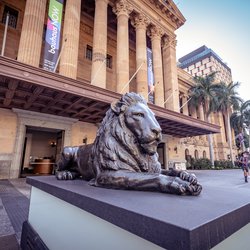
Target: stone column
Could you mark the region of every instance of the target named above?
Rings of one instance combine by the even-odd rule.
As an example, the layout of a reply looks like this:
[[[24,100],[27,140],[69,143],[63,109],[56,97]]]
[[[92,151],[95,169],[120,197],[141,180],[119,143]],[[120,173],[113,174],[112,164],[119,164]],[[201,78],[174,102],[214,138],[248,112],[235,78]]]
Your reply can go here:
[[[95,0],[95,13],[94,24],[93,47],[92,69],[91,76],[91,83],[94,85],[104,88],[106,88],[106,65],[107,43],[107,13],[108,1],[106,0]]]
[[[164,94],[163,75],[162,60],[161,43],[161,39],[163,32],[159,27],[153,26],[150,30],[149,35],[151,39],[152,44],[153,60],[154,80],[155,80],[154,85],[155,83],[154,96],[154,100],[156,105],[164,107]]]
[[[137,70],[140,66],[140,69],[137,74],[136,76],[137,88],[137,93],[141,94],[147,101],[148,99],[148,91],[147,70],[147,61],[146,40],[146,29],[149,23],[149,19],[144,15],[142,14],[138,14],[133,21],[132,24],[136,29],[136,62]]]
[[[174,111],[179,112],[179,91],[177,74],[176,55],[176,43],[175,36],[169,36],[165,35],[163,39],[163,60],[164,82],[165,96],[165,100],[168,100],[165,105],[166,108]]]
[[[113,9],[114,12],[117,16],[117,59],[116,76],[116,80],[117,86],[116,91],[119,93],[123,90],[123,94],[124,93],[129,92],[129,84],[124,90],[123,89],[129,80],[129,32],[128,25],[129,15],[132,10],[130,6],[126,0],[120,0],[118,1],[117,1],[115,6]]]
[[[191,111],[191,117],[195,118],[196,120],[197,118],[197,111],[196,107],[193,107]]]
[[[18,52],[17,60],[24,63],[34,66],[39,67],[41,51],[42,44],[42,40],[44,24],[46,5],[47,0],[27,0],[25,10],[22,28]]]
[[[204,120],[203,121],[205,120],[204,111],[202,104],[200,104],[199,107],[199,114],[200,120]]]
[[[80,22],[81,4],[81,0],[67,0],[66,4],[64,21],[63,34],[63,42],[60,62],[59,73],[63,75],[71,78],[76,79],[77,75],[78,53],[79,42]]]
[[[181,108],[183,109],[183,114],[188,116],[189,114],[188,109],[188,105],[187,100],[188,102],[188,98],[185,94],[182,98],[183,102],[182,106],[183,105],[185,105]]]

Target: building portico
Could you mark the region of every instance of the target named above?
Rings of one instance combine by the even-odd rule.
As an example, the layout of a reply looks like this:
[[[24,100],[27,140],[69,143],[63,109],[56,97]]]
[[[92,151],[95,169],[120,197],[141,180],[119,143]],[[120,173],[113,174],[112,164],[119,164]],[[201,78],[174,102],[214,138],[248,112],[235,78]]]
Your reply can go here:
[[[7,169],[13,167],[13,152],[18,152],[19,165],[23,148],[25,152],[24,131],[18,141],[20,148],[15,151],[15,137],[12,129],[19,125],[19,117],[12,109],[36,112],[37,117],[41,113],[60,117],[65,117],[78,120],[73,126],[72,138],[66,140],[70,146],[93,142],[98,125],[102,120],[111,103],[127,92],[137,92],[145,97],[149,104],[162,128],[164,135],[160,153],[163,167],[167,168],[169,162],[181,162],[185,164],[184,143],[179,150],[174,150],[179,144],[180,138],[190,137],[219,132],[219,127],[204,121],[201,114],[198,119],[195,111],[191,112],[187,105],[181,108],[184,103],[188,101],[188,88],[192,85],[192,81],[176,66],[176,41],[175,30],[185,23],[185,19],[176,6],[173,1],[129,0],[67,0],[61,8],[63,9],[60,28],[61,34],[57,62],[59,62],[55,72],[43,69],[43,65],[45,54],[47,21],[49,16],[49,6],[53,0],[31,1],[20,0],[18,9],[17,28],[8,28],[9,35],[4,57],[0,57],[0,115],[8,113],[11,122],[12,146],[2,158]],[[15,9],[14,0],[5,0],[5,4],[0,4],[0,9],[4,9],[7,5]],[[1,42],[4,24],[0,24],[0,45]],[[152,82],[149,82],[149,69],[153,72]],[[19,166],[16,166],[14,175],[18,178]],[[43,119],[38,128],[47,123],[44,115]],[[0,127],[5,127],[6,123],[0,120]],[[63,0],[56,0],[57,4],[62,4]],[[149,60],[153,63],[151,69],[148,64]],[[148,49],[152,55],[151,59],[147,53]],[[28,131],[30,126],[36,126],[27,123]],[[54,11],[60,11],[56,6]],[[21,134],[16,129],[15,134]],[[150,97],[148,92],[153,90]]]

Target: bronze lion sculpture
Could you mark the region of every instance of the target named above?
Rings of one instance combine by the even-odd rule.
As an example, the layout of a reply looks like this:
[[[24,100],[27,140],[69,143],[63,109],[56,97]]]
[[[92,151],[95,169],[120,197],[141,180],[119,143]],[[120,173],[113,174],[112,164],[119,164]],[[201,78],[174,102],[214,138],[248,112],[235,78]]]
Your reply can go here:
[[[162,138],[161,129],[156,119],[154,114],[149,108],[144,98],[135,93],[128,93],[122,96],[120,100],[112,104],[101,124],[97,132],[96,138],[94,144],[76,147],[65,147],[57,164],[56,178],[62,180],[73,179],[80,176],[85,180],[89,180],[91,185],[108,188],[153,191],[176,194],[199,195],[202,189],[201,185],[198,184],[196,176],[185,171],[169,170],[162,170],[158,158],[157,147]]]

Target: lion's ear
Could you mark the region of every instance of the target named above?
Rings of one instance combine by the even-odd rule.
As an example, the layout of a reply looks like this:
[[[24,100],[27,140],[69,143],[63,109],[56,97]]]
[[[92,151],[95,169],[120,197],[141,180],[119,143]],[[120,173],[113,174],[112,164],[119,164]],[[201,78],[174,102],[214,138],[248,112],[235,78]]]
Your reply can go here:
[[[114,113],[119,114],[120,113],[120,109],[118,104],[119,102],[120,101],[115,101],[111,103],[111,108]]]
[[[115,101],[111,103],[111,108],[114,113],[118,115],[122,112],[123,112],[125,108],[123,104],[119,101]]]

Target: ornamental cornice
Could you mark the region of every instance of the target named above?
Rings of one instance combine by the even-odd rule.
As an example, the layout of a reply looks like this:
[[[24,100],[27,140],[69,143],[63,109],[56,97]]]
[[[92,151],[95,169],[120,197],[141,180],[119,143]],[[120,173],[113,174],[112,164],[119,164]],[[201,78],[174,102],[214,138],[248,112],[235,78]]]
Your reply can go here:
[[[175,24],[176,28],[178,28],[183,25],[186,20],[180,11],[174,3],[173,1],[167,1],[153,0],[149,0],[150,4],[155,6],[155,8],[161,11],[161,13],[165,15],[171,22]]]
[[[122,15],[124,15],[129,16],[129,15],[132,11],[133,9],[131,5],[129,4],[127,0],[118,0],[115,4],[112,10],[113,10],[113,11],[117,16]]]

